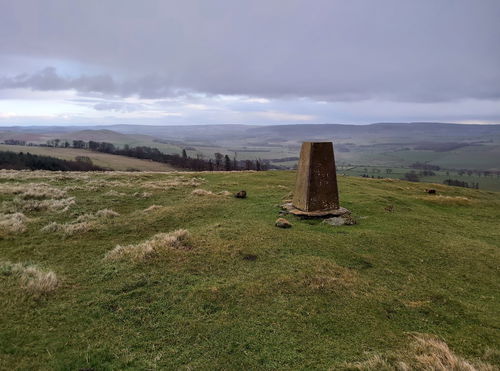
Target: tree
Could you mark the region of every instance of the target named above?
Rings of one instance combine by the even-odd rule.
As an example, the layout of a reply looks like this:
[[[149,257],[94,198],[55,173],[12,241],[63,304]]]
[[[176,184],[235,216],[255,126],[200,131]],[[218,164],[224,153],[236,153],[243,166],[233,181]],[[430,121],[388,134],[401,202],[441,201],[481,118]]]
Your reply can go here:
[[[405,173],[403,178],[401,179],[404,180],[405,180],[413,182],[419,182],[419,178],[417,173],[414,171],[409,172]]]
[[[239,166],[238,167],[238,162],[236,156],[236,151],[235,154],[233,158],[232,169],[234,170],[238,170]]]
[[[222,164],[223,156],[222,154],[217,152],[217,153],[214,154],[215,158],[215,170],[221,170],[222,168]]]
[[[231,165],[231,161],[228,155],[225,155],[224,158],[224,169],[225,171],[229,171],[232,170]]]

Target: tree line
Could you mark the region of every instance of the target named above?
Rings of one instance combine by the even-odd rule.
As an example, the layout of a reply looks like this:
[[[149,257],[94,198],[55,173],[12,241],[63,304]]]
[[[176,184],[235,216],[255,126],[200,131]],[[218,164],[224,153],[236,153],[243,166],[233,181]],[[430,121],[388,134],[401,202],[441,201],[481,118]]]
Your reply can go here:
[[[462,181],[455,179],[447,179],[443,181],[443,185],[444,184],[451,186],[456,186],[468,188],[479,189],[479,183],[477,182],[472,182],[469,184],[468,182]]]
[[[124,145],[122,148],[108,142],[73,140],[72,143],[53,140],[49,143],[56,146],[61,145],[65,147],[70,147],[124,156],[150,160],[168,164],[178,168],[186,169],[196,171],[231,171],[252,170],[261,171],[268,170],[270,166],[268,161],[259,159],[255,160],[238,160],[235,158],[230,158],[227,154],[215,153],[213,158],[206,159],[201,154],[197,154],[196,157],[190,157],[184,148],[181,155],[175,154],[165,154],[156,148],[147,146],[136,146]]]
[[[48,156],[35,155],[21,152],[19,153],[4,151],[0,151],[0,168],[14,170],[39,170],[62,171],[103,171],[104,169],[98,166],[94,165],[90,159],[85,157],[74,161],[68,160],[64,160]]]

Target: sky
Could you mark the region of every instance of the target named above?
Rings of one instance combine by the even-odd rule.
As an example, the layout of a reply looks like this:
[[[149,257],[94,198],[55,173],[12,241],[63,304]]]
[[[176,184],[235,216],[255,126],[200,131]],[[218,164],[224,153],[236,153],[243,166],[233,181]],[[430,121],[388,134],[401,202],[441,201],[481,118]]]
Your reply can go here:
[[[500,0],[258,0],[246,1],[224,0],[91,0],[79,1],[57,0],[0,0],[0,125],[158,124],[291,124],[401,122],[424,121],[484,124],[500,122]]]

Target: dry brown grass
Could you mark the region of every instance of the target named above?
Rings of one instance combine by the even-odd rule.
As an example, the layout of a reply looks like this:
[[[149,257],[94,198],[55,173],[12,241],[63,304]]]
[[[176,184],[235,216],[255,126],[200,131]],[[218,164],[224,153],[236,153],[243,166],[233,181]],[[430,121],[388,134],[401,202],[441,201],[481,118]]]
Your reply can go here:
[[[155,235],[150,239],[138,244],[133,244],[124,246],[118,245],[112,250],[105,255],[105,259],[112,260],[130,259],[136,261],[144,261],[158,256],[162,251],[170,249],[185,249],[189,247],[186,244],[189,238],[189,231],[182,229],[180,229],[170,233],[160,233]]]
[[[434,195],[430,195],[426,196],[418,197],[418,198],[425,201],[443,205],[469,205],[474,201],[471,199],[466,197],[460,196],[454,196]]]
[[[75,204],[75,198],[71,197],[62,199],[48,199],[44,200],[28,199],[24,199],[16,197],[11,203],[11,206],[17,211],[33,212],[34,211],[49,211],[66,212],[71,206]]]
[[[424,334],[415,334],[412,341],[407,349],[398,353],[388,354],[387,356],[375,355],[365,361],[347,364],[344,369],[353,370],[361,370],[365,371],[378,370],[410,371],[411,370],[434,371],[498,371],[498,367],[479,360],[475,361],[468,360],[454,353],[445,342],[432,335]]]
[[[316,292],[355,295],[363,291],[363,285],[356,271],[338,265],[334,262],[323,258],[315,257],[300,257],[300,259],[289,261],[289,273],[276,275],[271,278],[266,278],[265,282],[260,282],[250,283],[246,289],[249,295],[261,295],[265,293],[268,296],[270,292],[302,292],[307,293]]]
[[[0,230],[2,230],[11,233],[23,233],[26,229],[26,225],[28,218],[24,214],[17,212],[19,213],[7,214],[0,214]]]
[[[29,293],[36,296],[44,295],[52,292],[60,286],[60,281],[57,276],[53,271],[46,271],[41,269],[34,265],[30,265],[19,263],[13,263],[6,261],[8,262],[0,262],[0,272],[5,275],[11,275],[18,278],[22,288]]]
[[[202,189],[196,189],[192,191],[191,194],[199,196],[216,196],[216,194],[211,191],[206,190]]]
[[[102,218],[106,219],[118,217],[120,214],[110,209],[102,209],[98,211],[95,214],[97,218]]]
[[[49,233],[62,232],[65,236],[70,236],[87,232],[95,229],[96,225],[93,221],[83,221],[71,223],[61,224],[54,222],[47,225],[41,229],[41,232]]]
[[[164,190],[180,188],[192,187],[196,187],[206,182],[206,180],[200,177],[193,177],[191,178],[187,177],[179,176],[171,179],[164,180],[158,181],[150,181],[142,182],[141,185],[142,188],[153,189],[159,189]]]
[[[121,192],[117,192],[116,190],[111,190],[105,193],[104,192],[104,196],[117,197],[121,197],[126,196],[126,194]]]
[[[133,195],[133,197],[146,198],[148,198],[152,196],[152,193],[150,192],[135,192]]]
[[[192,191],[191,194],[198,196],[228,196],[232,195],[232,193],[228,191],[222,191],[215,193],[214,192],[203,189],[196,189]]]
[[[52,187],[45,183],[28,183],[24,184],[20,183],[12,184],[5,183],[0,185],[0,193],[7,194],[12,194],[19,195],[20,198],[25,199],[42,199],[46,198],[57,199],[64,198],[66,195],[66,191],[58,188]]]
[[[163,206],[152,204],[154,205],[152,205],[142,211],[145,213],[154,212],[152,211],[158,210],[163,208]]]
[[[110,209],[102,209],[93,214],[92,213],[80,215],[75,221],[68,223],[63,224],[52,222],[47,225],[40,230],[46,233],[51,233],[60,232],[67,236],[71,236],[77,234],[85,233],[99,228],[101,225],[99,222],[103,220],[108,219],[114,218],[120,215],[120,214]]]
[[[307,267],[303,268],[294,283],[309,289],[323,291],[335,291],[344,288],[351,288],[357,281],[358,277],[355,271],[338,265],[333,262],[319,258],[314,258],[307,261]]]

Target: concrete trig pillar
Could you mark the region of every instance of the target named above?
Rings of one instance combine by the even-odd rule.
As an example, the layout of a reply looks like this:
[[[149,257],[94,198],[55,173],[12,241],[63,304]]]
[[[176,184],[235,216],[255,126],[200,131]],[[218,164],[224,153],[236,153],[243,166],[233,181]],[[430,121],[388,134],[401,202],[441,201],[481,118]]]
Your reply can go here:
[[[293,214],[307,216],[317,216],[340,215],[350,212],[346,209],[340,208],[336,174],[335,162],[332,142],[303,142],[300,155],[297,172],[297,177],[293,200],[288,210]]]

